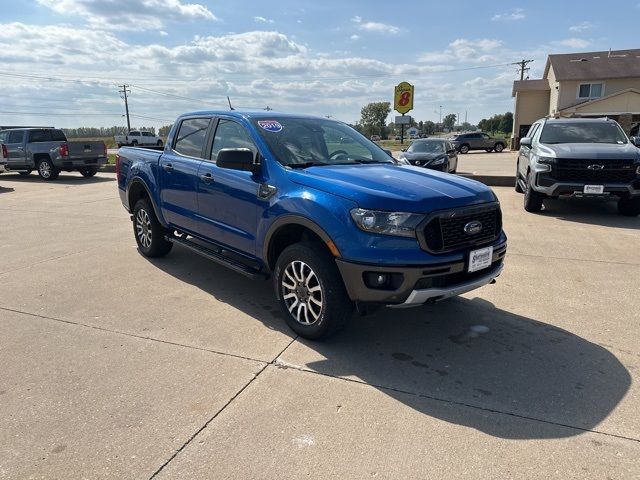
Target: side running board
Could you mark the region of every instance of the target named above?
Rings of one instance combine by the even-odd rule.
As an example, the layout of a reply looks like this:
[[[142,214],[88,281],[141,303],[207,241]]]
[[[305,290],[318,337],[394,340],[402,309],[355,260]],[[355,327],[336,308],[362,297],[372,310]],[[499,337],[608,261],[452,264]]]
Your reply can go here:
[[[174,236],[166,235],[165,239],[175,244],[178,244],[206,258],[233,270],[248,277],[253,279],[264,280],[268,278],[268,275],[260,270],[246,264],[241,261],[224,254],[225,250],[223,248],[215,246],[208,247],[184,237],[185,236]]]

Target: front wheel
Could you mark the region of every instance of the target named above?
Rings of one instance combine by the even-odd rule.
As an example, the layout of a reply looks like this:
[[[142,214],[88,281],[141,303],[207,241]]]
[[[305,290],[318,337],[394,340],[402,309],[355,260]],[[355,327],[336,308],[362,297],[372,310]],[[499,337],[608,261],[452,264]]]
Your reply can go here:
[[[159,257],[168,254],[173,247],[173,243],[168,241],[164,238],[167,231],[159,222],[151,205],[147,199],[141,199],[135,205],[133,212],[133,225],[135,237],[140,251],[145,257]]]
[[[468,145],[462,145],[460,148],[460,153],[465,154],[467,154],[469,151],[470,150]]]
[[[89,178],[89,177],[93,177],[97,172],[97,168],[95,167],[91,167],[87,168],[84,168],[79,170],[82,176]]]
[[[526,188],[524,198],[524,208],[527,212],[531,212],[533,213],[541,211],[543,206],[543,202],[545,195],[541,193],[534,190],[532,186],[533,182],[532,174],[530,171],[527,178]]]
[[[623,198],[619,200],[617,205],[619,213],[625,216],[636,216],[640,215],[640,197],[636,197],[634,198]]]
[[[519,165],[518,162],[516,166],[515,181],[515,191],[518,193],[524,193],[524,191],[520,183]]]
[[[37,170],[38,168],[38,173],[41,178],[46,181],[55,180],[59,176],[60,170],[56,167],[55,167],[50,159],[46,158],[47,159],[41,159],[38,163]]]
[[[500,153],[504,150],[505,146],[504,144],[500,143],[496,143],[494,147],[494,149],[496,153]]]
[[[287,247],[277,260],[274,275],[275,289],[289,327],[299,335],[307,339],[316,340],[330,336],[343,328],[351,317],[353,312],[353,305],[348,296],[334,259],[322,244],[314,243],[299,243]]]

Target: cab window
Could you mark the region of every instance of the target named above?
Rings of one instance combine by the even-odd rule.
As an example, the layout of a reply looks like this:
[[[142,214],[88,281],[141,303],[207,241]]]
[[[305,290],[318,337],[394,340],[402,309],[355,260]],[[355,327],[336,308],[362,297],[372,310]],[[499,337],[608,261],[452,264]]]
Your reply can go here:
[[[23,143],[24,131],[10,131],[8,137],[7,142],[8,144]]]
[[[211,152],[211,160],[216,162],[218,154],[221,149],[228,149],[247,148],[251,150],[255,156],[257,149],[247,130],[237,122],[229,120],[221,119],[217,126]]]
[[[199,158],[202,156],[202,152],[206,137],[208,127],[210,122],[210,118],[195,118],[183,120],[180,126],[178,133],[174,142],[173,150],[181,155]]]

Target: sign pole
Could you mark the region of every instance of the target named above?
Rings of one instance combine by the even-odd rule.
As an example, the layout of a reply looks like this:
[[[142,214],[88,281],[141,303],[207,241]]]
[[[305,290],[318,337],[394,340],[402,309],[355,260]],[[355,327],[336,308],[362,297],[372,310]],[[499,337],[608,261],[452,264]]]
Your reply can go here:
[[[404,124],[401,124],[401,144],[403,144],[404,140]]]

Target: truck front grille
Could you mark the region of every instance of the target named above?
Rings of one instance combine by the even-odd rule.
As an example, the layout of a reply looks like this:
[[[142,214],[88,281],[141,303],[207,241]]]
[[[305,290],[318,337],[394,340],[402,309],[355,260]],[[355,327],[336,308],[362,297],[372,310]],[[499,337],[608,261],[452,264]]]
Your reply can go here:
[[[490,243],[497,239],[502,229],[502,219],[499,204],[495,203],[458,209],[436,212],[425,219],[418,229],[418,238],[421,248],[432,253],[443,253],[466,247]],[[468,233],[464,227],[472,222],[481,222],[482,228],[479,232]]]
[[[633,159],[626,160],[622,159],[575,160],[569,159],[558,159],[557,164],[553,166],[549,176],[557,181],[564,182],[587,183],[631,183],[636,177],[635,167]]]

